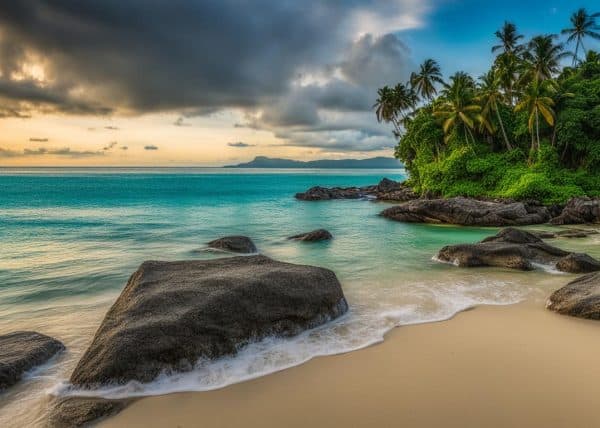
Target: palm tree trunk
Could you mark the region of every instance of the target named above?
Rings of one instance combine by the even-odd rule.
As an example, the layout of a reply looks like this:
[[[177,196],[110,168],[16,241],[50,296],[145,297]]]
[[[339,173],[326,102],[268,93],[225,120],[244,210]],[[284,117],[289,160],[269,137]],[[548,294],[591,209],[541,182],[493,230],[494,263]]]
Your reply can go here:
[[[574,67],[576,66],[578,59],[578,53],[581,40],[579,37],[578,37],[574,54],[572,65]]]
[[[497,107],[496,106],[495,110],[501,129],[506,146],[509,151],[512,150],[512,147],[507,137],[503,123]]]
[[[539,114],[536,108],[536,118],[535,116],[536,122],[536,130],[537,144],[536,149],[539,153],[540,148],[540,144],[539,129]]]

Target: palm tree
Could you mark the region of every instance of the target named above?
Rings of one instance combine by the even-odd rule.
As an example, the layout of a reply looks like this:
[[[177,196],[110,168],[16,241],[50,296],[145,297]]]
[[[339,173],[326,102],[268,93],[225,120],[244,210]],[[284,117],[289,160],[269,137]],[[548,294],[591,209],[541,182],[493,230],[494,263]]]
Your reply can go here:
[[[494,64],[494,68],[509,105],[513,108],[515,97],[515,86],[518,81],[520,72],[522,71],[522,62],[519,57],[513,54],[503,53],[497,57]]]
[[[518,42],[525,37],[523,35],[519,34],[515,25],[515,24],[506,21],[501,29],[495,32],[495,36],[500,40],[500,44],[492,47],[492,52],[495,53],[499,51],[503,53],[510,54],[518,54],[522,50],[522,46]]]
[[[467,74],[463,72],[458,72],[450,77],[450,83],[445,84],[442,93],[444,99],[436,108],[433,114],[434,116],[443,120],[443,129],[445,136],[445,142],[447,142],[453,129],[462,128],[466,141],[475,143],[475,141],[472,131],[475,127],[476,122],[482,123],[481,108],[478,104],[474,103],[474,91],[475,87],[473,79]]]
[[[440,68],[437,62],[432,59],[427,59],[421,64],[419,73],[413,72],[410,77],[410,83],[412,87],[416,92],[419,95],[425,99],[430,100],[437,94],[437,90],[435,87],[435,83],[443,84],[442,76]]]
[[[395,121],[396,115],[396,110],[394,96],[394,91],[388,85],[378,89],[378,98],[373,106],[376,110],[375,111],[378,122],[392,123],[397,131],[399,131],[398,127]]]
[[[560,43],[554,44],[555,35],[545,35],[532,38],[528,45],[528,49],[523,55],[528,67],[526,75],[529,81],[538,80],[540,81],[548,79],[560,71],[560,61],[571,53],[564,51],[564,45]]]
[[[406,111],[414,109],[418,100],[416,93],[406,85],[399,83],[393,88],[386,86],[378,90],[378,98],[374,106],[377,119],[380,122],[392,123],[394,126],[394,132],[398,137],[401,133],[401,126],[408,116]]]
[[[578,55],[580,47],[583,49],[585,56],[586,51],[582,41],[586,37],[590,37],[597,40],[600,40],[600,33],[595,30],[600,30],[600,26],[596,25],[595,18],[600,17],[600,13],[589,14],[583,7],[579,9],[570,16],[571,27],[562,30],[561,34],[569,36],[567,40],[568,44],[576,41],[575,51],[573,55],[573,66],[575,66],[578,61]]]
[[[528,128],[532,137],[532,152],[539,151],[540,145],[539,122],[540,113],[548,125],[554,126],[555,120],[555,113],[553,109],[554,101],[550,96],[556,92],[553,81],[549,80],[544,80],[534,79],[525,89],[521,102],[515,107],[515,111],[527,111],[529,115]]]
[[[497,72],[493,69],[486,74],[480,77],[479,94],[478,98],[483,105],[481,114],[486,123],[483,124],[491,124],[490,118],[490,114],[494,112],[501,129],[506,148],[512,151],[512,146],[509,142],[499,110],[498,104],[502,101],[503,95],[500,90],[500,80]],[[487,125],[488,130],[492,130],[491,125]]]

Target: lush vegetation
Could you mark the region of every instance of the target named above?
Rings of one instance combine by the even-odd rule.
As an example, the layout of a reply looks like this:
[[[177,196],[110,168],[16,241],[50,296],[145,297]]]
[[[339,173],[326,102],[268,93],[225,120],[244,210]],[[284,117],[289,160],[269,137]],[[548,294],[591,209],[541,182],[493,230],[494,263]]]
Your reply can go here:
[[[395,155],[404,162],[410,175],[409,182],[417,192],[447,197],[461,195],[465,196],[540,200],[546,203],[561,203],[574,196],[600,196],[600,54],[585,49],[586,38],[600,40],[600,28],[595,21],[600,14],[590,14],[583,8],[572,15],[570,26],[562,32],[566,39],[566,45],[560,42],[558,35],[539,35],[526,42],[514,24],[507,22],[495,35],[499,43],[492,48],[495,59],[489,71],[477,79],[463,72],[457,72],[444,82],[439,65],[431,59],[424,62],[418,71],[412,74],[409,82],[379,89],[375,107],[378,120],[391,123],[399,140]],[[567,50],[568,46],[574,46],[573,52]]]

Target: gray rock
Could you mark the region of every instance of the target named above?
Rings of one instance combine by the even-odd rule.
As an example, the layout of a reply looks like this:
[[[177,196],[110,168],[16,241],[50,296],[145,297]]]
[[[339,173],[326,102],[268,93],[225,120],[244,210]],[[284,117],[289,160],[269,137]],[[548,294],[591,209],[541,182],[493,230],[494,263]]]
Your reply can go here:
[[[287,239],[309,242],[314,242],[318,241],[329,240],[333,238],[332,234],[328,231],[324,229],[318,229],[313,231],[292,236]]]
[[[572,273],[587,273],[600,271],[600,262],[586,254],[580,253],[573,253],[564,257],[557,262],[556,267],[560,271]]]
[[[115,414],[125,408],[129,401],[127,400],[110,400],[99,398],[75,397],[58,398],[52,405],[47,423],[48,426],[54,428],[62,428],[83,427],[93,422],[97,422],[101,419]]]
[[[65,349],[64,345],[59,341],[48,336],[36,332],[24,331],[19,331],[0,336],[0,391],[13,385],[19,381],[25,372],[35,367],[44,363],[59,352]]]
[[[547,308],[565,315],[596,320],[600,320],[600,272],[595,272],[578,278],[553,293],[549,298],[547,304]]]
[[[476,267],[491,266],[525,270],[533,270],[535,263],[555,266],[562,271],[574,273],[585,273],[596,267],[600,270],[600,263],[588,255],[571,253],[545,243],[536,234],[513,228],[505,228],[496,235],[487,238],[476,244],[464,244],[447,246],[441,249],[437,256],[439,260],[455,264],[460,267]]]
[[[189,371],[199,359],[212,359],[236,353],[240,346],[270,335],[291,336],[324,323],[341,315],[347,310],[347,304],[340,285],[334,273],[327,269],[278,262],[263,256],[246,256],[204,261],[199,260],[171,262],[145,261],[131,277],[122,293],[106,315],[91,344],[75,368],[70,379],[71,383],[81,388],[110,383],[125,383],[131,380],[150,382],[162,371]]]
[[[258,251],[255,245],[251,239],[245,236],[227,236],[212,241],[207,244],[210,248],[226,251],[237,253],[248,254],[257,253]]]
[[[552,219],[551,223],[556,225],[571,224],[600,223],[600,198],[572,198],[564,208],[559,216]]]
[[[380,215],[395,221],[408,222],[442,224],[452,224],[470,226],[492,226],[497,227],[546,223],[551,218],[547,208],[538,204],[527,202],[515,202],[507,203],[478,200],[460,197],[446,199],[417,199],[394,206],[383,211]]]

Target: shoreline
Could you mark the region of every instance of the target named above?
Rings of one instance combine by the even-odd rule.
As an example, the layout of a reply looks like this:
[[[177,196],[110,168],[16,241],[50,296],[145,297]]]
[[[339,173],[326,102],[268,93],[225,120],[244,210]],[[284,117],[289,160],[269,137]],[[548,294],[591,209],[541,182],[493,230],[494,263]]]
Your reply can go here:
[[[538,299],[508,306],[481,306],[459,313],[450,320],[396,328],[387,334],[384,342],[350,353],[316,358],[304,364],[269,375],[208,392],[179,393],[140,399],[119,414],[100,423],[101,427],[197,426],[199,419],[208,427],[246,426],[251,427],[355,426],[470,427],[486,426],[494,428],[518,426],[585,427],[600,425],[600,415],[595,411],[594,400],[600,393],[600,369],[594,361],[600,349],[595,322],[562,316],[546,310]]]

